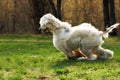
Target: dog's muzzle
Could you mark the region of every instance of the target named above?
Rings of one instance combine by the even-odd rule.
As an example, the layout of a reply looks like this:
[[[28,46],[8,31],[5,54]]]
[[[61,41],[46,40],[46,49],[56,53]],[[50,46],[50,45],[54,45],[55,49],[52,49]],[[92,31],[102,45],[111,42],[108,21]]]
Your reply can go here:
[[[41,32],[42,33],[48,33],[49,31],[49,29],[48,28],[44,28],[40,27],[39,29]]]

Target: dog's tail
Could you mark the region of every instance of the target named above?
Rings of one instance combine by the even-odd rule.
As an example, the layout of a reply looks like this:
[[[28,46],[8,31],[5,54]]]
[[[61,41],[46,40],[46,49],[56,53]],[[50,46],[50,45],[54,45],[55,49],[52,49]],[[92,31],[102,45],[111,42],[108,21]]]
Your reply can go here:
[[[100,34],[100,36],[102,36],[103,38],[107,38],[109,36],[108,33],[110,33],[113,29],[117,28],[120,24],[120,23],[117,23],[112,25],[108,28],[105,29],[107,30]]]

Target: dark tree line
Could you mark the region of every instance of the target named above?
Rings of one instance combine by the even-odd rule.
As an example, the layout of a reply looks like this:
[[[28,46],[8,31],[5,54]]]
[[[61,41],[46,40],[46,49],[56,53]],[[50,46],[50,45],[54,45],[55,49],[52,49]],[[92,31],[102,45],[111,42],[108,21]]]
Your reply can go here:
[[[103,25],[103,15],[101,14],[104,13],[104,23],[106,28],[106,26],[108,27],[113,24],[116,23],[115,14],[115,8],[114,1],[116,0],[91,0],[93,1],[87,0],[0,0],[0,32],[1,34],[8,33],[8,34],[11,33],[38,33],[40,32],[38,29],[40,25],[39,24],[39,20],[43,15],[47,13],[51,13],[56,17],[60,19],[62,18],[62,19],[67,21],[71,23],[73,25],[77,25],[85,21],[85,22],[89,22],[96,25],[102,30],[104,29],[98,26],[100,25],[102,24],[102,27]],[[116,34],[116,30],[114,30],[112,34]],[[97,9],[98,8],[100,8],[101,9],[97,11]],[[97,23],[99,21],[101,21],[101,23]],[[86,5],[86,1],[87,3],[89,5]],[[103,5],[101,4],[103,1]],[[120,2],[116,2],[119,3],[120,3]],[[94,6],[97,6],[97,8],[96,7]],[[98,1],[99,3],[97,3]],[[99,6],[97,5],[99,4]],[[119,8],[120,10],[120,7]],[[117,8],[116,9],[117,11]],[[103,12],[102,11],[103,9]]]

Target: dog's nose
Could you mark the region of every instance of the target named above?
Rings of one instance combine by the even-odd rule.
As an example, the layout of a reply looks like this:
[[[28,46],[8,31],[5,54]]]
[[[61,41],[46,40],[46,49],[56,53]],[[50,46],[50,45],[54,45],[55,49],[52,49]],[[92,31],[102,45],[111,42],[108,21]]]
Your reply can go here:
[[[39,30],[43,29],[41,28],[43,27],[39,27]]]
[[[39,26],[39,30],[43,35],[44,31],[41,27],[40,28]]]

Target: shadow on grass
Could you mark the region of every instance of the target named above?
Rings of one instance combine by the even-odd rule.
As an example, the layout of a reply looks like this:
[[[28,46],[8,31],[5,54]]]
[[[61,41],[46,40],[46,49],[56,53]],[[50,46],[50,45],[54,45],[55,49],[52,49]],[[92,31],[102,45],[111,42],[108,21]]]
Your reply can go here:
[[[104,69],[106,65],[107,67],[111,62],[112,61],[113,62],[112,58],[111,60],[100,60],[92,61],[82,60],[80,61],[76,60],[72,60],[64,59],[62,60],[56,61],[55,63],[51,65],[51,68],[53,68],[56,75],[66,75],[72,72],[73,71],[79,70],[77,71],[84,70],[82,71],[90,70],[94,70],[95,71],[99,68],[100,68]]]
[[[74,60],[62,59],[64,60],[55,61],[57,62],[53,64],[52,67],[57,69],[60,68],[64,68],[70,66],[77,66],[90,65],[88,66],[92,65],[90,66],[101,64],[99,65],[104,64],[108,64],[112,62],[112,59],[108,60],[101,60],[99,59],[94,61],[82,60],[77,61],[79,60]]]

